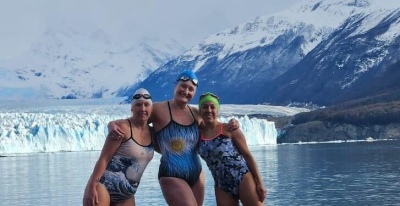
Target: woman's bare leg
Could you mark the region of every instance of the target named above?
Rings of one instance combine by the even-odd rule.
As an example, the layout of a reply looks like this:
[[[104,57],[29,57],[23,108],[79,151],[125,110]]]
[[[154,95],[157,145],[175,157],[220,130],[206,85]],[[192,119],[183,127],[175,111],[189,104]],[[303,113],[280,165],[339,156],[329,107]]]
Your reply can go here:
[[[97,184],[96,188],[98,195],[98,199],[99,203],[95,205],[97,206],[109,206],[110,204],[110,196],[108,191],[103,184],[99,183],[100,184]]]
[[[126,200],[122,202],[114,203],[113,202],[112,206],[135,206],[135,198],[133,197],[131,198]]]
[[[194,195],[198,206],[202,206],[204,201],[205,189],[205,175],[203,171],[200,174],[198,181],[192,186],[192,191]]]
[[[245,174],[240,184],[239,191],[240,199],[243,206],[261,206],[264,204],[263,203],[259,201],[259,198],[257,194],[256,188],[256,184],[250,171],[246,174]]]
[[[172,177],[162,177],[159,181],[164,197],[166,201],[169,206],[198,206],[197,203],[196,199],[190,187],[187,182],[181,179]]]
[[[218,188],[215,188],[215,192],[216,200],[218,206],[239,206],[239,199],[234,197],[233,196]]]

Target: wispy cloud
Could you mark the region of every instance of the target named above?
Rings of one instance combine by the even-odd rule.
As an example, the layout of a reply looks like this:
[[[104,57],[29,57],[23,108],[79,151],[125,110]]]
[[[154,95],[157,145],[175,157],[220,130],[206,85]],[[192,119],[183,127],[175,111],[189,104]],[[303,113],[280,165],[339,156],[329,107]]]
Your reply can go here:
[[[30,47],[31,43],[38,39],[47,28],[58,25],[67,26],[82,31],[92,31],[99,28],[116,38],[132,38],[136,35],[151,34],[155,36],[174,37],[180,40],[183,45],[190,46],[203,38],[219,31],[253,19],[257,16],[270,14],[281,10],[298,0],[219,0],[175,0],[167,1],[145,0],[118,0],[114,1],[102,0],[87,0],[83,1],[77,0],[4,0],[0,9],[0,24],[2,28],[0,32],[0,60],[17,55]]]

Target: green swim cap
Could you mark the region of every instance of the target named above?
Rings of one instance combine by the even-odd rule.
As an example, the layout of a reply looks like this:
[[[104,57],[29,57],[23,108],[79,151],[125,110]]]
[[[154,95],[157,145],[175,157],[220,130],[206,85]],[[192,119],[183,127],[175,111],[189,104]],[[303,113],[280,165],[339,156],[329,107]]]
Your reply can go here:
[[[206,92],[208,93],[205,93],[201,95],[200,94],[199,100],[199,104],[198,102],[199,108],[200,109],[202,105],[202,104],[208,101],[209,101],[213,102],[216,106],[219,112],[220,106],[219,100],[218,96],[210,92]]]

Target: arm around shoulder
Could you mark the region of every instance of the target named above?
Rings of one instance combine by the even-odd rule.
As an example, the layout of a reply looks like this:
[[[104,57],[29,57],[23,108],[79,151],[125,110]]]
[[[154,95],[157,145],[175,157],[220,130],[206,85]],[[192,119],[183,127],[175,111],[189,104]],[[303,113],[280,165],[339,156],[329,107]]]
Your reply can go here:
[[[164,102],[155,102],[157,103],[153,103],[152,108],[152,112],[148,120],[148,124],[153,123],[155,121],[157,121],[158,115],[162,108],[162,103]]]
[[[121,123],[127,120],[121,119],[117,119],[119,120],[114,120],[109,122],[107,125],[108,131],[110,136],[113,137],[117,138],[117,139],[122,137],[126,134],[120,126]]]
[[[199,110],[197,107],[194,107],[190,106],[190,107],[195,119],[198,124],[200,129],[204,127],[204,123],[203,120],[200,115]]]

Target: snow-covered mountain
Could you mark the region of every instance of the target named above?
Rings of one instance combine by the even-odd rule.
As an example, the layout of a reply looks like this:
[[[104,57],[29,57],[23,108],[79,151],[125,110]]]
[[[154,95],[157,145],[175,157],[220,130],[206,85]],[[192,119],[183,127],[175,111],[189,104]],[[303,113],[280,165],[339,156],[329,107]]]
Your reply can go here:
[[[290,71],[276,79],[270,83],[271,87],[274,92],[266,95],[268,100],[277,102],[300,101],[298,102],[310,101],[325,105],[334,104],[349,100],[360,92],[365,93],[365,88],[368,88],[373,82],[376,86],[383,85],[391,77],[386,75],[387,72],[394,73],[388,69],[393,65],[400,61],[400,1],[365,1],[354,1],[359,11],[354,13],[348,18],[325,39],[322,41],[297,64]]]
[[[175,79],[178,73],[185,69],[193,69],[200,79],[198,95],[205,91],[211,91],[218,94],[224,103],[268,103],[285,104],[289,102],[312,102],[325,105],[336,103],[348,99],[350,94],[362,89],[370,82],[379,77],[391,75],[385,74],[386,68],[399,61],[400,1],[386,0],[305,0],[281,12],[261,17],[210,36],[187,50],[175,39],[162,39],[162,34],[140,34],[131,37],[126,35],[121,39],[112,38],[101,29],[93,29],[79,30],[63,25],[48,28],[41,38],[23,55],[9,61],[0,61],[0,98],[95,98],[130,95],[138,86],[148,88],[156,100],[163,100],[172,96]]]
[[[177,56],[187,50],[174,39],[161,39],[157,36],[145,35],[120,40],[111,38],[107,33],[100,29],[83,31],[64,25],[48,28],[42,36],[32,45],[30,49],[22,55],[10,60],[0,62],[0,97],[4,99],[11,98],[94,98],[114,96],[125,89],[133,86],[147,77],[151,72]]]
[[[307,102],[311,101],[322,104],[329,104],[333,102],[328,99],[336,96],[342,96],[353,89],[362,76],[373,76],[384,72],[385,68],[399,60],[400,1],[384,0],[309,0],[298,4],[283,12],[267,16],[259,17],[254,20],[211,36],[193,47],[190,51],[169,62],[151,74],[140,86],[148,88],[153,95],[158,100],[172,97],[174,81],[178,73],[185,69],[193,69],[200,79],[197,95],[205,91],[211,91],[217,93],[224,103],[257,103],[272,102],[276,103],[299,102]]]

